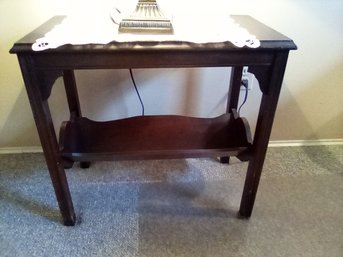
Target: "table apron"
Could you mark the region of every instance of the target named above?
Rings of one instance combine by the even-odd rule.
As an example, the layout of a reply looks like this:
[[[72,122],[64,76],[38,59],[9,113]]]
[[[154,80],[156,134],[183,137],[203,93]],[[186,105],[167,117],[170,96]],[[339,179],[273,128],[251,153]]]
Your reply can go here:
[[[132,52],[100,53],[41,53],[29,54],[32,66],[36,69],[45,69],[64,70],[69,69],[73,70],[80,69],[115,69],[138,68],[176,68],[199,67],[217,67],[255,65],[269,66],[273,63],[275,56],[279,51],[239,51],[227,52],[223,51],[201,52],[198,51],[192,52],[144,52]]]

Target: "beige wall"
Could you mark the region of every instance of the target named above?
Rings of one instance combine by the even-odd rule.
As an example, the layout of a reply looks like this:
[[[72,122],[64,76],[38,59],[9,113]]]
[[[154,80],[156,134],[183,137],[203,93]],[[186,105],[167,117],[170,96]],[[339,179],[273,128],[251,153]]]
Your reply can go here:
[[[249,14],[293,39],[300,49],[291,53],[272,134],[272,140],[334,139],[343,137],[343,0],[311,0],[237,1],[214,0],[210,2],[220,5],[221,9],[233,14]],[[16,57],[7,53],[14,42],[53,15],[74,12],[91,1],[38,1],[0,0],[0,148],[13,147],[38,146],[39,142],[27,98]],[[199,116],[214,116],[220,114],[225,108],[225,96],[229,72],[228,68],[218,68],[214,69],[191,69],[135,70],[135,76],[146,106],[146,114],[172,113]],[[131,116],[140,114],[140,107],[128,76],[128,72],[124,70],[113,72],[100,70],[95,72],[79,71],[77,75],[83,113],[92,119],[101,120]],[[67,118],[63,88],[60,78],[56,83],[50,103],[56,124]],[[254,115],[257,110],[249,109],[260,96],[256,82],[250,94],[246,108],[242,109],[242,114],[247,116],[254,126]],[[210,17],[211,13],[216,11],[216,7],[207,5],[208,1],[193,1],[187,1],[190,9],[197,2],[197,10],[206,12],[206,17]],[[107,7],[113,5],[114,1],[94,1]],[[178,1],[159,0],[164,7]],[[212,90],[214,84],[217,90]]]

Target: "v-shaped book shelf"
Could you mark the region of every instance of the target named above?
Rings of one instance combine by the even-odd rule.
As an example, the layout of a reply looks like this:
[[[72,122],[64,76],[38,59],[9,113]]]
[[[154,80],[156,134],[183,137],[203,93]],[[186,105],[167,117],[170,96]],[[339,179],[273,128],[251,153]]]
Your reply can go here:
[[[66,162],[75,161],[94,161],[98,160],[139,159],[181,158],[194,157],[223,156],[230,155],[241,156],[251,145],[251,141],[250,130],[247,121],[243,118],[234,117],[230,114],[225,114],[216,118],[194,118],[190,117],[169,115],[157,116],[138,116],[115,121],[101,122],[95,122],[85,118],[81,118],[63,123],[60,134],[60,147],[61,155]]]

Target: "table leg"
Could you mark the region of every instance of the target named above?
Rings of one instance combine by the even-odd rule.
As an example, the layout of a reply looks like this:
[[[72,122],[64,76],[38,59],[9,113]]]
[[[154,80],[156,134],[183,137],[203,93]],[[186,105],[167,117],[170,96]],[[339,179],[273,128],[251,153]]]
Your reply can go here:
[[[75,78],[73,70],[64,70],[63,73],[63,77],[66,94],[69,108],[70,112],[70,119],[73,119],[82,116],[81,111],[78,95]]]
[[[227,108],[226,111],[227,113],[231,113],[232,111],[232,109],[237,109],[239,98],[241,84],[242,76],[243,66],[235,66],[237,67],[232,67],[230,81],[227,104]]]
[[[243,66],[235,66],[237,67],[232,67],[231,71],[229,89],[227,103],[227,107],[226,112],[231,114],[233,109],[237,109],[239,98],[241,83],[242,76]],[[223,157],[219,157],[220,162],[222,163],[226,163],[228,164],[230,160],[230,156],[221,156]]]
[[[19,61],[22,72],[25,85],[34,117],[39,135],[48,168],[62,217],[64,226],[65,225],[71,226],[75,224],[75,214],[69,189],[65,172],[58,151],[58,145],[54,128],[47,100],[43,99],[38,80],[38,76],[36,71],[31,69],[29,56],[20,56]]]
[[[66,94],[70,113],[70,120],[74,120],[73,119],[82,117],[79,99],[78,94],[75,77],[74,72],[73,70],[64,70],[63,73],[63,77]],[[80,162],[80,167],[84,169],[89,168],[91,163],[89,162]],[[73,162],[65,162],[65,167],[70,169],[73,164]]]
[[[266,154],[271,131],[278,100],[286,65],[288,56],[288,51],[276,55],[272,68],[271,76],[268,84],[267,91],[263,93],[261,104],[256,127],[252,149],[252,156],[250,159],[244,186],[239,213],[243,217],[249,218],[252,212],[260,179],[264,161]]]

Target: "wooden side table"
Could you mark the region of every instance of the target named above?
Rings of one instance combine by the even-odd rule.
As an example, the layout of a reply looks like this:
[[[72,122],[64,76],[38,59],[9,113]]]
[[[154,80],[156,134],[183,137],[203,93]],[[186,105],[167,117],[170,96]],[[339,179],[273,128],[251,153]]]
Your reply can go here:
[[[234,20],[247,29],[261,41],[261,47],[254,49],[245,47],[239,48],[230,43],[213,43],[201,44],[178,42],[163,42],[151,44],[147,42],[120,43],[116,42],[105,45],[67,45],[39,52],[32,51],[32,45],[36,39],[42,37],[65,17],[56,16],[14,44],[10,52],[17,54],[27,92],[61,213],[65,225],[75,225],[75,214],[64,168],[70,167],[77,160],[86,166],[90,161],[128,159],[185,158],[192,157],[223,156],[222,160],[227,160],[229,156],[237,156],[240,160],[249,162],[239,213],[242,217],[250,217],[253,207],[267,148],[289,52],[296,49],[296,45],[288,38],[248,16],[232,16]],[[225,66],[232,67],[231,78],[226,111],[221,116],[214,118],[196,118],[172,115],[160,116],[142,116],[104,122],[95,122],[83,117],[82,118],[74,74],[74,70],[85,69],[169,68],[194,67],[222,67]],[[254,138],[251,138],[248,124],[244,118],[238,117],[236,112],[240,89],[243,66],[249,66],[249,71],[254,73],[259,82],[262,96]],[[48,104],[48,99],[55,81],[59,76],[63,77],[70,113],[70,120],[62,124],[59,141],[56,136]]]

